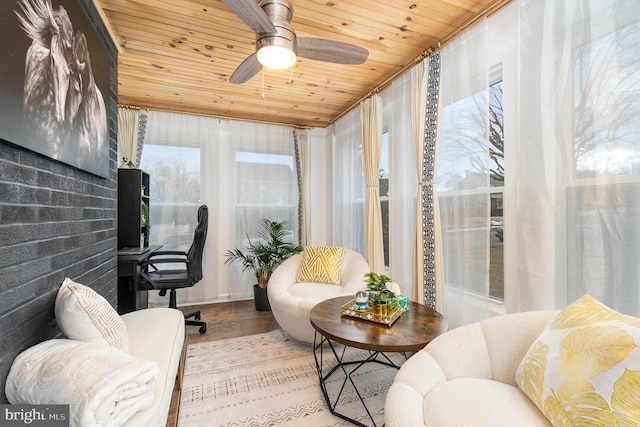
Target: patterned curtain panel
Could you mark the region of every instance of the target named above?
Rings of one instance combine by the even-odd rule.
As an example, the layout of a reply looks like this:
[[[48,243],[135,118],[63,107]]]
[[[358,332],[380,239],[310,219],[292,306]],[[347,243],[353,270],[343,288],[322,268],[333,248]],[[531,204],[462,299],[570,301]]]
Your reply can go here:
[[[296,167],[299,194],[298,207],[298,222],[300,243],[303,247],[307,245],[310,239],[310,233],[308,225],[307,206],[305,194],[307,190],[306,182],[307,168],[308,136],[307,129],[293,129],[295,149]]]
[[[137,147],[136,165],[140,164],[143,149],[147,123],[148,115],[146,111],[140,111],[138,122]]]
[[[412,299],[444,313],[441,245],[438,208],[434,185],[434,171],[437,149],[437,119],[439,91],[440,55],[436,54],[426,58],[411,69],[411,110],[413,141],[418,184],[417,188],[413,270]]]
[[[421,196],[420,200],[422,213],[421,219],[422,255],[422,282],[424,293],[424,305],[444,312],[442,277],[442,269],[437,267],[442,265],[442,256],[440,238],[439,212],[434,182],[437,147],[438,108],[440,73],[440,58],[439,53],[428,57],[428,77],[425,112],[424,131],[424,139],[420,177],[421,182],[420,189]]]

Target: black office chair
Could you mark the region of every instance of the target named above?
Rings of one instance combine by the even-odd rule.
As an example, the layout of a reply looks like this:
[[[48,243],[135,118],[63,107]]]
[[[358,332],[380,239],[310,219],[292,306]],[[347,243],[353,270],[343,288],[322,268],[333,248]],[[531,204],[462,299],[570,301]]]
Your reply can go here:
[[[206,205],[201,205],[198,210],[198,223],[194,231],[194,237],[191,246],[187,252],[177,251],[157,251],[147,260],[141,264],[141,278],[140,289],[153,290],[160,290],[160,295],[165,296],[168,290],[170,293],[169,308],[176,308],[176,289],[184,288],[193,286],[203,278],[202,265],[204,249],[208,227],[208,209]],[[206,331],[206,322],[200,320],[200,310],[184,314],[187,325],[200,326],[199,332],[203,335]],[[183,264],[182,268],[159,269],[158,266],[162,264],[178,264]],[[189,320],[192,316],[196,320]]]

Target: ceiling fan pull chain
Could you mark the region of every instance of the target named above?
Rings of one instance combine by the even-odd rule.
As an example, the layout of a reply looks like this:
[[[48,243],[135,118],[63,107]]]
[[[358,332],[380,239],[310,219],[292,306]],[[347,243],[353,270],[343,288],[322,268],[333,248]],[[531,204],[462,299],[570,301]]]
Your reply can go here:
[[[294,84],[293,73],[293,67],[294,66],[290,67],[290,79],[289,84],[292,86]]]
[[[262,68],[261,79],[261,96],[262,100],[265,100],[264,85],[264,79],[265,67]]]

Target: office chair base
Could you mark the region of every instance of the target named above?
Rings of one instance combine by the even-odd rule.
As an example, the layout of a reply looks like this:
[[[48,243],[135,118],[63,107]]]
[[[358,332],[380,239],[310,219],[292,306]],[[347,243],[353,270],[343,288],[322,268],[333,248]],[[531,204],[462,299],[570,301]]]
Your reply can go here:
[[[198,311],[189,312],[184,314],[185,318],[188,319],[193,317],[194,319],[198,321],[201,320],[201,314],[200,310],[196,310]]]
[[[189,313],[185,313],[184,316],[186,320],[186,325],[196,326],[200,326],[199,333],[203,335],[206,331],[206,322],[200,320],[201,318],[201,313],[198,309],[198,311],[191,312]],[[187,320],[191,318],[192,317],[196,320]]]
[[[194,326],[200,326],[199,331],[200,335],[206,333],[207,327],[206,322],[202,321],[189,320],[185,320],[185,324],[187,325]]]
[[[200,326],[199,331],[200,334],[205,334],[207,327],[205,322],[200,320],[201,318],[201,313],[199,310],[194,312],[184,313],[185,320],[185,324],[189,326]],[[169,307],[175,309],[177,308],[176,299],[176,290],[171,288],[170,293],[170,298]],[[194,320],[187,320],[193,317],[196,319]]]

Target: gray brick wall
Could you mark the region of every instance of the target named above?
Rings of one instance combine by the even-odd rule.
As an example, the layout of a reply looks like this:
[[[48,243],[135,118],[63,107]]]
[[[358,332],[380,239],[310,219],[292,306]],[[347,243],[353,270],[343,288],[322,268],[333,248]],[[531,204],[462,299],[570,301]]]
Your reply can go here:
[[[4,384],[12,362],[21,351],[37,343],[60,335],[54,316],[54,303],[57,290],[66,276],[95,289],[115,306],[117,299],[117,88],[117,52],[90,0],[79,0],[111,54],[111,86],[109,106],[109,126],[110,140],[109,179],[102,178],[60,163],[0,140],[0,384]],[[7,403],[3,385],[1,403]]]

